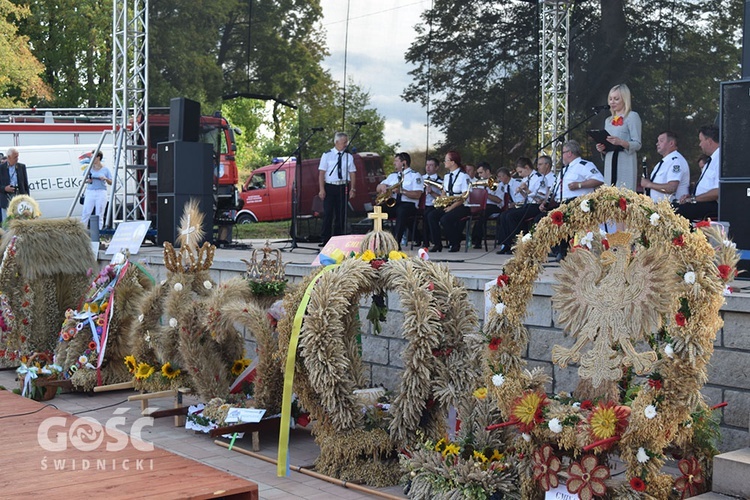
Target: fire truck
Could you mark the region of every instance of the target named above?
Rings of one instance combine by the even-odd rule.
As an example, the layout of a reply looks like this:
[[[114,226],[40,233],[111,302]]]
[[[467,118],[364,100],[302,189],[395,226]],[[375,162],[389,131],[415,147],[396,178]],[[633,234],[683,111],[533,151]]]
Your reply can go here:
[[[62,146],[95,145],[99,143],[103,132],[113,130],[111,109],[85,108],[30,108],[26,109],[0,109],[0,152],[14,146],[26,150],[33,146]],[[222,224],[233,220],[242,203],[237,189],[238,173],[234,155],[236,151],[235,130],[219,112],[211,116],[200,116],[200,141],[212,144],[219,164],[206,168],[214,168],[214,193],[216,197],[216,216]],[[156,213],[157,187],[157,144],[169,140],[169,108],[152,108],[149,112],[149,143],[147,149],[149,188],[148,197],[149,203],[148,212],[153,219]],[[63,217],[67,214],[54,211],[43,215],[50,218]],[[28,163],[30,182],[34,181],[33,176],[35,169]]]

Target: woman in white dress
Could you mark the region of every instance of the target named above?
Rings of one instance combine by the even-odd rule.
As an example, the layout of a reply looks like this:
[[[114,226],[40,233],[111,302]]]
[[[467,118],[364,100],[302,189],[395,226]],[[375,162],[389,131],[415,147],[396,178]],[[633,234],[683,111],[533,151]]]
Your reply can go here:
[[[608,133],[607,142],[615,146],[619,146],[616,151],[606,151],[606,144],[599,143],[596,147],[598,151],[605,154],[605,183],[619,187],[624,187],[635,191],[638,184],[638,171],[637,153],[642,147],[641,130],[642,125],[639,115],[631,109],[631,96],[630,89],[624,84],[620,84],[613,87],[609,92],[608,101],[612,115],[605,122],[605,129]]]

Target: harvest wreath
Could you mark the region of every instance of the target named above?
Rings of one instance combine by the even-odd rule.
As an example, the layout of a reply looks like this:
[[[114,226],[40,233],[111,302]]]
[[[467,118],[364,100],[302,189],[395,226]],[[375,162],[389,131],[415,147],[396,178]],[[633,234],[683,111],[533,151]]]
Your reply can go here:
[[[459,396],[473,389],[480,372],[476,359],[481,345],[468,345],[464,335],[477,329],[477,318],[466,291],[446,267],[417,259],[409,259],[396,250],[396,242],[390,234],[375,230],[366,237],[361,253],[310,275],[297,289],[284,298],[284,309],[289,313],[278,323],[280,352],[287,352],[293,333],[295,311],[300,311],[302,320],[299,329],[299,353],[295,363],[294,389],[303,405],[317,422],[313,430],[321,450],[315,470],[346,480],[355,480],[378,486],[397,483],[400,474],[396,449],[416,438],[417,429],[426,437],[437,439],[443,436],[449,406],[458,404]],[[368,385],[363,372],[359,341],[360,325],[358,314],[360,299],[366,295],[385,293],[390,290],[398,293],[403,313],[403,337],[409,341],[402,354],[404,370],[397,396],[391,402],[388,419],[379,426],[368,422],[354,390]],[[307,307],[301,306],[306,293],[309,300]]]
[[[504,421],[496,426],[515,426],[520,433],[515,446],[520,458],[523,498],[532,498],[561,484],[584,500],[608,494],[623,498],[666,498],[675,493],[684,497],[705,489],[714,452],[711,412],[699,391],[707,379],[706,366],[713,351],[714,338],[722,323],[719,313],[738,259],[735,245],[705,221],[692,228],[687,220],[676,215],[668,203],[654,204],[649,198],[624,189],[606,187],[561,206],[519,239],[511,258],[491,291],[493,308],[485,328],[485,372],[489,386],[495,393]],[[563,240],[572,240],[572,248],[557,277],[552,306],[558,311],[557,323],[577,339],[572,348],[553,347],[552,361],[563,368],[570,362],[579,362],[579,386],[574,394],[547,395],[543,389],[547,378],[540,369],[526,372],[522,358],[529,340],[522,322],[532,295],[532,288],[551,247]],[[618,452],[627,469],[624,481],[610,478],[609,458]],[[678,459],[682,476],[676,479],[660,471],[669,453]],[[627,233],[600,234],[601,223],[626,228]],[[634,373],[645,377],[640,385],[631,383]]]

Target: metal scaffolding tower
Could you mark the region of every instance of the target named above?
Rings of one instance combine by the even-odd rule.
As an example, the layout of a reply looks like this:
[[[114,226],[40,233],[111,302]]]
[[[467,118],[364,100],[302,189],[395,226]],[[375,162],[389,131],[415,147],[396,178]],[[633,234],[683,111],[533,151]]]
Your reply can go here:
[[[122,221],[145,220],[149,218],[147,197],[149,180],[147,164],[148,126],[148,0],[113,0],[113,129],[115,160],[115,180],[111,194],[107,222],[109,228]]]
[[[569,39],[570,17],[568,0],[541,0],[541,60],[540,89],[541,93],[540,124],[540,144],[544,145],[552,141],[568,128],[569,54]],[[557,165],[558,151],[558,144],[551,144],[544,152],[552,157],[553,165]]]

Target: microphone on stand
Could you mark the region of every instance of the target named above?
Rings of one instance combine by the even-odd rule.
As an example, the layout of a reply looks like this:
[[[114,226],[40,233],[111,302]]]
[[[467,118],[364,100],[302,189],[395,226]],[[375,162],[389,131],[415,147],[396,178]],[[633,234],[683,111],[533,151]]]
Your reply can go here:
[[[357,122],[352,122],[351,124],[353,125],[360,126],[360,127],[365,125],[368,123],[365,121],[359,121]]]
[[[606,104],[604,105],[591,107],[592,111],[597,112],[608,110],[610,109],[610,106]]]

